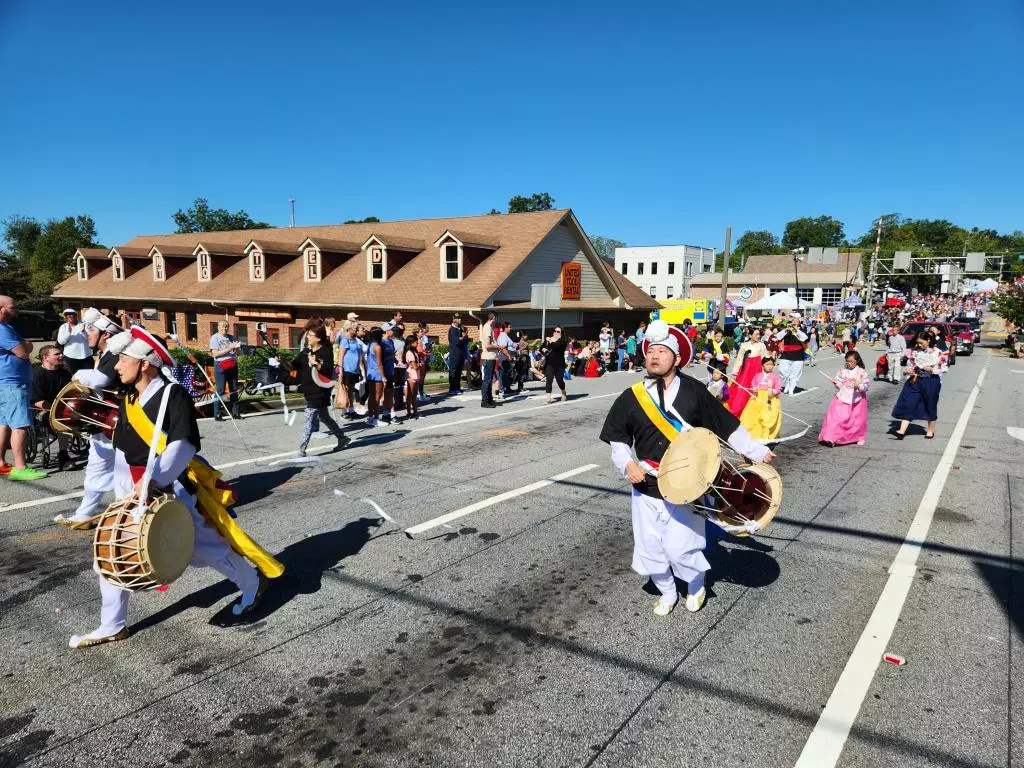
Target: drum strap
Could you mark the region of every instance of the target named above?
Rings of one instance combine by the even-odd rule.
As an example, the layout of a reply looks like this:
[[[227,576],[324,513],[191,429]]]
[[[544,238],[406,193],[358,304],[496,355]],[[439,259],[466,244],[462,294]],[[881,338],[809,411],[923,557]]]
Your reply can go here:
[[[682,426],[679,422],[665,413],[655,402],[646,388],[643,381],[634,384],[631,389],[645,415],[659,430],[670,441],[680,434]]]

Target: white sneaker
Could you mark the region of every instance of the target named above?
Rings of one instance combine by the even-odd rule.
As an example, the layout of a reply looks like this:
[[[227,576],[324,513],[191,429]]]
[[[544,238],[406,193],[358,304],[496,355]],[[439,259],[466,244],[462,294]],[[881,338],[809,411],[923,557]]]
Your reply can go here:
[[[695,595],[687,595],[685,603],[687,611],[694,613],[700,610],[704,606],[706,597],[706,589],[702,587]]]
[[[677,595],[669,601],[663,596],[654,603],[653,613],[657,616],[667,616],[673,611],[678,601],[678,595]]]

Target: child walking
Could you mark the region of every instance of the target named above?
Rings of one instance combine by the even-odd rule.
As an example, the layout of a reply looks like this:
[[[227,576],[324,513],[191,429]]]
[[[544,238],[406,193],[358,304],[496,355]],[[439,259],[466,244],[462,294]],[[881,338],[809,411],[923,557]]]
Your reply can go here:
[[[409,335],[406,340],[403,356],[407,371],[406,376],[405,394],[406,414],[407,419],[412,418],[418,418],[418,405],[417,396],[421,379],[421,358],[417,348],[417,338],[413,335]]]

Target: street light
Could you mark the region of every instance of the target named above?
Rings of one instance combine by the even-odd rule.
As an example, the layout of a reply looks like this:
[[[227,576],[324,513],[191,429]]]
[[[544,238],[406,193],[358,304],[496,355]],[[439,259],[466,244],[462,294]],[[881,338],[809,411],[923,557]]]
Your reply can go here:
[[[802,254],[806,253],[807,249],[803,247],[792,249],[791,253],[793,258],[794,267],[796,298],[796,308],[799,313],[800,311],[800,304],[798,268],[798,264],[802,259],[801,253]]]

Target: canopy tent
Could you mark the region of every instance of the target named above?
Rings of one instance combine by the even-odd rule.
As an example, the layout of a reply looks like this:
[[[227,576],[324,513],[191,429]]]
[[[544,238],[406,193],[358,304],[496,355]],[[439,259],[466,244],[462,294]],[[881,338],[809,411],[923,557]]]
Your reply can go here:
[[[997,291],[999,287],[997,281],[991,278],[987,278],[980,282],[971,289],[971,292],[978,293]]]
[[[797,299],[794,294],[787,292],[779,292],[766,297],[747,305],[746,309],[749,311],[774,311],[788,309],[813,309],[813,303],[806,301]]]
[[[838,304],[834,305],[834,308],[853,308],[865,306],[865,303],[860,296],[855,295],[851,295]]]

